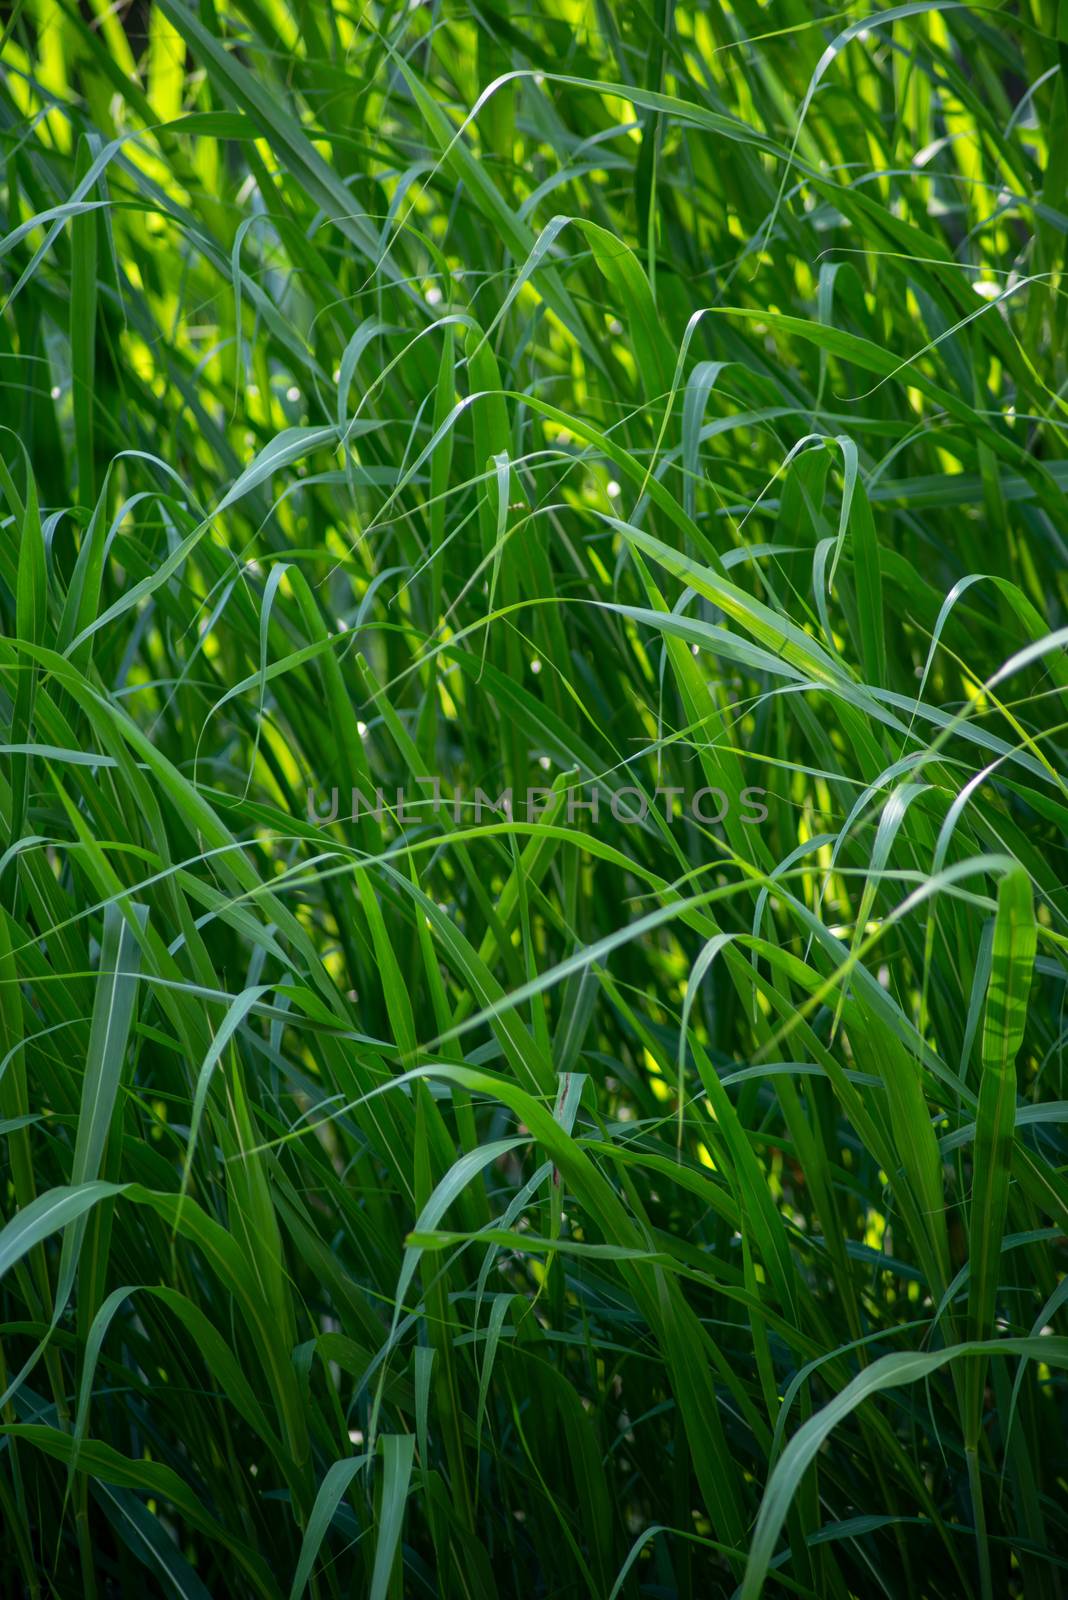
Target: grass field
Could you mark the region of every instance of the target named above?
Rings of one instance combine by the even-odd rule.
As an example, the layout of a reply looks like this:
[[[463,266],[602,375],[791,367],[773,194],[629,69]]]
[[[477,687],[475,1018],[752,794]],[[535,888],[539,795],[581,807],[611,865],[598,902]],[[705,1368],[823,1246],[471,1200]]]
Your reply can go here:
[[[0,13],[0,1595],[412,1600],[755,1600],[761,1593],[831,1600],[1053,1600],[1068,1589],[1068,766],[1068,279],[1068,13],[1062,0],[843,7],[751,0],[371,0],[16,0]]]

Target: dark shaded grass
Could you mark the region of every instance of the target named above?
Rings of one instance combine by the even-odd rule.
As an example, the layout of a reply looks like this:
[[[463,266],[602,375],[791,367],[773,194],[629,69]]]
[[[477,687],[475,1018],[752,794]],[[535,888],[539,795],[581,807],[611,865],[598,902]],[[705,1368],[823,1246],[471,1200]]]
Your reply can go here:
[[[2,87],[0,694],[9,731],[0,776],[0,1075],[3,1592],[37,1594],[568,1596],[1058,1596],[1068,1558],[1064,1489],[1065,626],[1063,256],[1068,106],[1054,7],[906,6],[869,17],[797,6],[464,8],[158,4],[127,14],[40,0],[7,12]]]

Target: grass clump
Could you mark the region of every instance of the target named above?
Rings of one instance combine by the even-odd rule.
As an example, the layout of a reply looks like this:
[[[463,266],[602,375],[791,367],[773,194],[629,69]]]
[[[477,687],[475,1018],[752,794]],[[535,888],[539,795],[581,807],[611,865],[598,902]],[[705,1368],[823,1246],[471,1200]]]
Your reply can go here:
[[[1065,695],[1065,299],[1068,59],[1055,4],[859,7],[444,3],[28,1],[5,9],[1,101],[0,495],[1,856],[0,861],[0,1588],[8,1595],[493,1596],[1058,1596],[1068,1558],[1065,1273]]]

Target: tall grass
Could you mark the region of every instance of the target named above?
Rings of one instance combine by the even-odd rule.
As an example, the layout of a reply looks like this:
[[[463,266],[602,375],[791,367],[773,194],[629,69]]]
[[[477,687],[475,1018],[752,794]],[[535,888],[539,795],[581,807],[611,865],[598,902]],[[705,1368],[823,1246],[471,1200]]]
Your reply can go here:
[[[1068,30],[1055,0],[864,9],[654,0],[405,3],[29,0],[5,8],[0,99],[1,814],[0,899],[0,1589],[5,1595],[418,1597],[1058,1596],[1068,1567],[1066,842]]]

